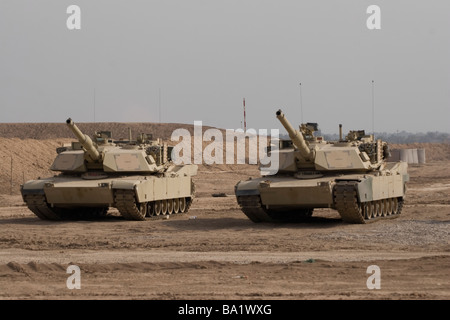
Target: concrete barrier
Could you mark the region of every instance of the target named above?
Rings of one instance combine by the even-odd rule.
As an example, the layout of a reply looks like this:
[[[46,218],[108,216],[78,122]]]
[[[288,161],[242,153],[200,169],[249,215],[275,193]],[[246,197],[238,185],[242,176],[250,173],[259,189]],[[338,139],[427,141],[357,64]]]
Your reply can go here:
[[[408,149],[400,149],[400,161],[407,162],[409,163],[409,159],[408,155],[409,155]]]
[[[426,149],[417,149],[418,159],[418,163],[420,164],[424,164],[426,163],[425,150]]]
[[[417,149],[410,149],[412,154],[412,162],[413,164],[417,164],[419,163],[418,160],[418,156]]]
[[[392,162],[396,162],[400,161],[400,150],[398,149],[394,149],[390,150],[390,156],[388,160],[388,161]]]
[[[406,162],[410,164],[425,164],[425,149],[392,149],[391,151],[391,155],[388,160],[389,161],[393,162],[397,161],[401,161]]]

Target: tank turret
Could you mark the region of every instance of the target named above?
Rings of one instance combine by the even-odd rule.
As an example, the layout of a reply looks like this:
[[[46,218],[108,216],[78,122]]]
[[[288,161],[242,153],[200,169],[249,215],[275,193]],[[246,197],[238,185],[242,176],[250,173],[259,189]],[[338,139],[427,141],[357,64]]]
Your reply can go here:
[[[159,139],[152,141],[150,134],[145,134],[141,133],[136,140],[118,141],[114,142],[111,137],[111,131],[105,131],[95,132],[92,139],[81,131],[75,124],[70,117],[65,123],[74,134],[79,142],[73,142],[71,148],[58,148],[58,154],[50,170],[69,173],[94,171],[113,172],[123,172],[160,173],[166,171],[170,165],[169,149],[166,143],[161,143]]]
[[[277,110],[276,116],[288,133],[293,145],[296,149],[286,151],[280,150],[280,161],[281,165],[280,170],[293,172],[313,169],[317,171],[371,171],[380,168],[385,162],[388,157],[389,150],[386,142],[380,140],[374,141],[373,135],[366,135],[364,130],[350,131],[344,140],[342,137],[342,125],[339,126],[339,133],[340,137],[339,141],[327,142],[320,137],[314,137],[312,132],[317,131],[318,127],[317,123],[308,123],[300,125],[300,131],[294,129],[281,110]]]

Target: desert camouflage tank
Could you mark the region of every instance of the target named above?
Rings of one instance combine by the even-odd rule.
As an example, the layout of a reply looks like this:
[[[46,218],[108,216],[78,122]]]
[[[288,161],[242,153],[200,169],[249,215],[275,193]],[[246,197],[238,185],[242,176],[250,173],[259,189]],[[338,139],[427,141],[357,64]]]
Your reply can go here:
[[[301,124],[300,130],[295,130],[285,117],[282,111],[278,109],[276,116],[288,132],[290,140],[279,140],[279,171],[274,175],[238,182],[235,188],[235,195],[242,210],[248,218],[254,222],[277,221],[297,221],[312,216],[314,208],[335,208],[345,222],[361,224],[385,218],[395,218],[401,213],[406,190],[406,184],[409,179],[406,162],[386,162],[389,155],[388,143],[378,140],[374,141],[373,135],[366,135],[364,131],[350,131],[344,140],[342,136],[342,125],[339,126],[340,141],[326,142],[322,137],[313,135],[318,128],[316,123]]]
[[[80,131],[70,118],[65,122],[77,138],[79,142],[72,142],[71,146],[57,148],[57,155],[50,169],[61,173],[52,177],[29,181],[21,186],[22,197],[29,209],[38,217],[45,220],[52,220],[85,218],[105,216],[109,207],[115,207],[126,220],[144,220],[147,218],[159,218],[172,214],[178,214],[187,212],[194,198],[195,188],[192,178],[197,172],[197,165],[174,165],[170,158],[171,148],[157,140],[152,141],[149,135],[141,134],[136,141],[128,140],[114,141],[108,131],[96,132],[92,139]]]

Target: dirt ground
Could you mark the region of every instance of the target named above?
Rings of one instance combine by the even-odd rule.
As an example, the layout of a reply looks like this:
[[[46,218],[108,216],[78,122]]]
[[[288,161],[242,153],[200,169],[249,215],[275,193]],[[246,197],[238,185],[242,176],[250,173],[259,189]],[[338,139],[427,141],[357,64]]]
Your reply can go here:
[[[310,221],[300,223],[256,224],[247,219],[240,210],[233,195],[233,188],[237,181],[259,174],[256,166],[246,165],[201,167],[196,177],[197,195],[189,213],[163,220],[138,222],[123,220],[113,208],[105,219],[93,221],[72,221],[52,222],[39,220],[23,204],[20,195],[0,194],[0,299],[193,299],[197,300],[240,299],[250,300],[269,299],[301,300],[306,299],[450,299],[450,160],[429,162],[420,166],[409,166],[411,179],[403,212],[399,218],[362,225],[353,225],[342,222],[337,212],[329,209],[316,210]],[[72,275],[66,271],[71,264],[80,267],[80,289],[68,289],[67,282]],[[373,265],[378,266],[380,271],[380,289],[369,289],[367,284],[372,274],[367,268]],[[212,197],[212,193],[225,193],[227,197]]]

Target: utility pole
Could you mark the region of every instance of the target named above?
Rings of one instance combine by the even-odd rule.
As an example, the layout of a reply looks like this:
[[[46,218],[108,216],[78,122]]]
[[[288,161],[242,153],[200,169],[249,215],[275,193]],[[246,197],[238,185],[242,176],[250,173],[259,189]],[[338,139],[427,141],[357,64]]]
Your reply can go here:
[[[161,88],[159,88],[158,104],[159,110],[159,123],[161,123]]]
[[[244,132],[248,131],[246,129],[246,117],[245,102],[245,98],[243,98],[243,106],[244,122]]]
[[[94,99],[93,99],[94,104],[93,108],[94,106],[94,124],[96,121],[96,90],[94,87]]]
[[[13,192],[13,157],[11,157],[11,172],[10,187],[10,193],[12,196]]]
[[[374,88],[374,80],[372,80],[372,133],[375,138],[375,129],[374,131],[375,123],[375,105]]]
[[[302,99],[302,85],[303,84],[299,83],[300,89],[300,105],[301,119],[301,123],[303,123],[303,114]]]

